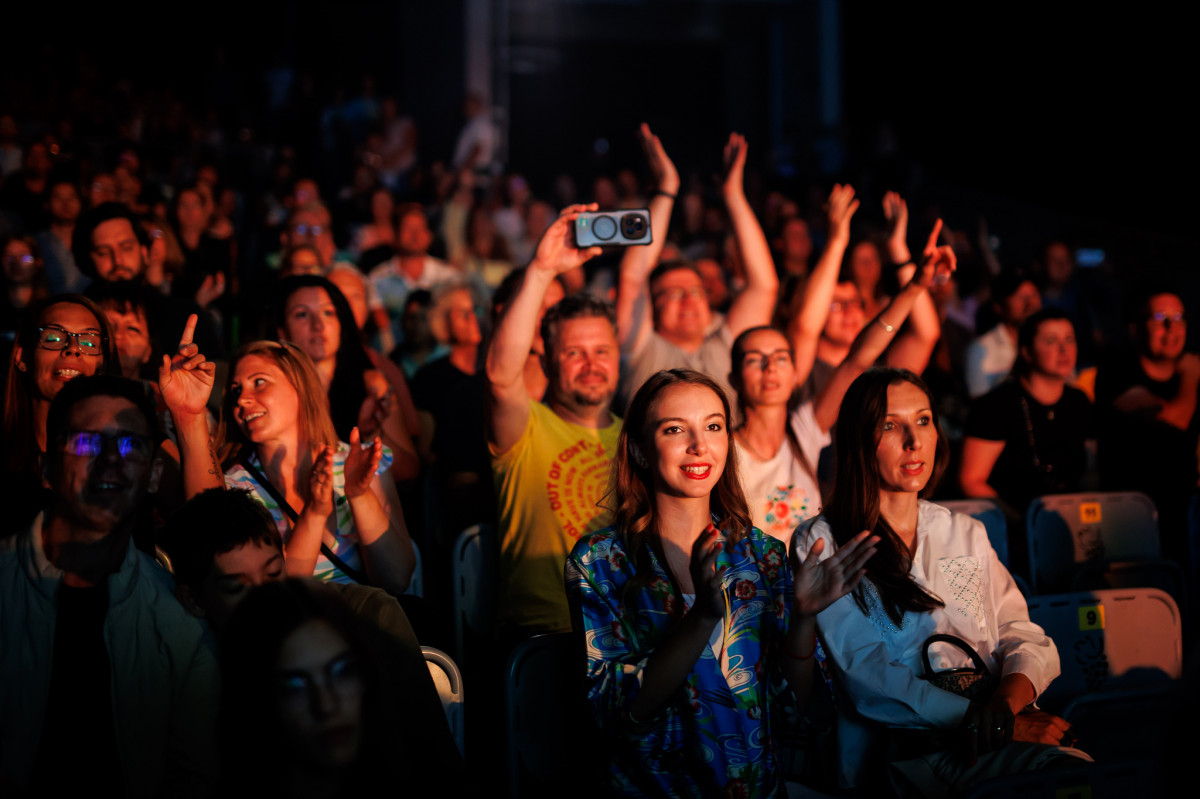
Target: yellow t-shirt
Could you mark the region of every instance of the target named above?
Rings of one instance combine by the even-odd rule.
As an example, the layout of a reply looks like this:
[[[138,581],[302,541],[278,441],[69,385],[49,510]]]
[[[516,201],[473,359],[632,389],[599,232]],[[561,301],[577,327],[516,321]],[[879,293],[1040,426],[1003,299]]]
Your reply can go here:
[[[503,453],[491,452],[494,483],[497,494],[500,549],[500,621],[540,632],[568,631],[571,627],[564,585],[565,560],[579,537],[609,527],[611,512],[596,506],[608,490],[611,456],[615,452],[622,421],[614,415],[609,426],[597,430],[565,421],[540,402],[532,401],[527,426],[516,444]]]

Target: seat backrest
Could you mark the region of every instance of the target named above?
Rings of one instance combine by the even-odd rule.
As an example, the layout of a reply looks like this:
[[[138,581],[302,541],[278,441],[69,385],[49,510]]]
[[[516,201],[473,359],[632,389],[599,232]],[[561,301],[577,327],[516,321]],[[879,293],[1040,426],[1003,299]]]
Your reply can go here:
[[[414,551],[415,561],[415,565],[412,576],[408,587],[403,593],[418,597],[424,597],[423,586],[423,564],[421,554],[417,544],[414,540],[411,543]]]
[[[1057,646],[1062,671],[1038,700],[1043,709],[1060,712],[1065,703],[1083,694],[1109,690],[1118,690],[1180,677],[1182,670],[1182,625],[1178,606],[1167,592],[1151,588],[1092,591],[1033,597],[1028,601],[1030,619],[1043,628]]]
[[[486,524],[478,524],[464,530],[456,539],[453,552],[452,573],[456,655],[461,660],[465,659],[467,630],[482,634],[489,629],[495,608],[497,563],[494,542],[494,526]]]
[[[465,724],[463,687],[461,673],[456,663],[445,653],[433,647],[422,646],[421,650],[445,712],[449,728],[460,752],[465,758]]]
[[[1074,565],[1088,561],[1155,559],[1161,555],[1156,507],[1148,496],[1135,492],[1098,492],[1074,494],[1050,495],[1034,499],[1027,510],[1026,520],[1031,576],[1034,590],[1040,592],[1068,590]]]
[[[991,545],[1000,561],[1005,567],[1009,567],[1008,543],[1008,525],[1003,512],[994,501],[984,498],[938,501],[942,506],[954,512],[969,515],[983,523]]]
[[[580,742],[595,741],[597,734],[591,726],[583,696],[581,663],[575,652],[576,643],[571,632],[535,636],[520,643],[514,650],[509,662],[506,691],[509,743],[509,767],[510,797],[527,795],[538,786],[556,785],[560,788],[578,778],[578,756]],[[595,779],[602,784],[602,774]]]

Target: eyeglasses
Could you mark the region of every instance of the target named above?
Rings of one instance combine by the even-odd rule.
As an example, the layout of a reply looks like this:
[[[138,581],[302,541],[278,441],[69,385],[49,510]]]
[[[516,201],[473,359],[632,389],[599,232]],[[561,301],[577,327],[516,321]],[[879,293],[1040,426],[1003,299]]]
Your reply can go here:
[[[34,265],[35,259],[32,255],[26,254],[27,255],[13,256],[8,256],[4,258],[4,263],[7,265],[14,266],[20,264],[26,266]]]
[[[779,350],[771,353],[747,352],[743,357],[742,364],[743,368],[753,368],[764,370],[770,365],[781,367],[790,365],[792,361],[791,353],[786,350]]]
[[[324,228],[320,225],[309,225],[301,223],[294,226],[292,229],[295,234],[299,236],[303,236],[310,235],[314,237],[319,237],[323,232]]]
[[[110,442],[115,442],[120,456],[127,459],[140,460],[148,459],[151,453],[150,443],[147,438],[134,434],[126,434],[114,435],[89,431],[70,431],[64,437],[64,453],[81,457],[95,457],[101,454]]]
[[[56,325],[49,325],[38,328],[38,346],[43,349],[53,351],[60,351],[68,348],[72,338],[83,353],[92,356],[102,356],[102,349],[103,335],[98,332],[91,332],[75,333]]]
[[[662,299],[674,302],[681,301],[686,298],[702,298],[706,297],[706,292],[703,286],[694,286],[685,288],[680,287],[664,289],[654,294],[652,299],[656,302]]]
[[[1152,325],[1157,326],[1165,326],[1168,322],[1174,325],[1181,325],[1186,323],[1186,315],[1182,312],[1178,312],[1169,314],[1165,312],[1157,312],[1150,314],[1147,321]]]
[[[325,665],[320,671],[315,673],[287,670],[278,674],[275,681],[277,694],[283,703],[293,706],[306,706],[318,684],[344,701],[362,693],[363,687],[362,670],[358,661],[354,656],[348,654],[336,658]]]
[[[846,312],[852,310],[865,311],[865,303],[861,300],[849,300],[847,301],[834,301],[830,303],[830,312]]]

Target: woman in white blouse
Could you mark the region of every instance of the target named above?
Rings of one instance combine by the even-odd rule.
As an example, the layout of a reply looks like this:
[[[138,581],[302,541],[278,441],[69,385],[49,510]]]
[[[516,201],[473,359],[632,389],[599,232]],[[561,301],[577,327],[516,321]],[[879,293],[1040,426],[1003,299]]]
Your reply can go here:
[[[820,614],[817,625],[841,690],[849,701],[839,704],[840,777],[848,785],[862,784],[867,768],[890,759],[897,784],[931,795],[952,795],[985,776],[1035,769],[1065,755],[1087,756],[1058,748],[1069,728],[1063,720],[1034,708],[1032,703],[1060,671],[1056,645],[1028,617],[1027,606],[1006,568],[997,560],[981,523],[925,501],[947,465],[947,445],[938,430],[933,400],[920,378],[902,369],[871,369],[857,379],[844,396],[834,448],[837,462],[834,492],[822,516],[796,531],[797,548],[805,556],[818,540],[826,541],[818,556],[827,557],[864,529],[881,538],[859,587]],[[922,648],[928,636],[938,633],[953,634],[973,647],[1000,682],[990,699],[976,703],[923,680]],[[904,734],[882,735],[885,727],[945,730],[956,751],[933,745],[933,751],[899,753],[894,745]],[[969,657],[952,647],[941,643],[929,649],[931,670],[970,666]]]

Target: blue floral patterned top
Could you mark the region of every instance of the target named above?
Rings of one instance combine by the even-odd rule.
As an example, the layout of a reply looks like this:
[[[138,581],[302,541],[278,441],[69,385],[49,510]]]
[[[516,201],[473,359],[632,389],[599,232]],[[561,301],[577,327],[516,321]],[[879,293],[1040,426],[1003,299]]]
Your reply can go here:
[[[586,643],[588,700],[601,730],[613,741],[611,776],[614,788],[623,795],[666,797],[772,797],[784,795],[784,785],[770,727],[774,700],[788,689],[775,659],[787,630],[792,582],[784,545],[755,528],[738,542],[718,554],[717,567],[727,567],[724,582],[728,612],[677,694],[653,719],[633,721],[627,712],[641,685],[643,670],[651,653],[672,627],[678,600],[664,566],[651,554],[654,575],[638,597],[634,614],[627,614],[621,599],[622,589],[635,572],[616,533],[611,528],[579,540],[566,563],[566,582],[576,633],[584,635]]]

